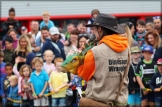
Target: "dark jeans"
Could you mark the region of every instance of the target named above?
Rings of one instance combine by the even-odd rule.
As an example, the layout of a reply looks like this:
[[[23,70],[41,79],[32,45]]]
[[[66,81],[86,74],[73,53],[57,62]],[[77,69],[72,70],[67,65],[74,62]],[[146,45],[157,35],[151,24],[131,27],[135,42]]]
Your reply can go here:
[[[162,97],[155,97],[155,101],[156,107],[162,107]]]
[[[29,100],[31,99],[26,99],[28,100],[22,100],[22,106],[20,107],[34,107],[33,99]]]

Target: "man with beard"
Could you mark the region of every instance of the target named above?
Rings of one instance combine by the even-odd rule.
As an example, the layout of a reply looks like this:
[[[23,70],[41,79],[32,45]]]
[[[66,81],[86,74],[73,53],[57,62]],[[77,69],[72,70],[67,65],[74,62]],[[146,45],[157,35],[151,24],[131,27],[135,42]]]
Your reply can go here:
[[[157,30],[161,38],[162,38],[162,29],[161,31],[162,27],[161,29],[162,24],[160,16],[155,16],[154,18],[153,16],[153,21],[155,29]]]

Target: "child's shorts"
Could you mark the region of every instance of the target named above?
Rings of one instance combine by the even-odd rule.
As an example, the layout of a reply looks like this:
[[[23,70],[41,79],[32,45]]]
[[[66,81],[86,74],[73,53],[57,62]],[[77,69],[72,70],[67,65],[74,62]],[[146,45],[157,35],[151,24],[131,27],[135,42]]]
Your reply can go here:
[[[128,104],[131,105],[140,105],[141,103],[140,95],[140,91],[137,91],[139,92],[135,92],[134,94],[129,94],[128,99]]]
[[[48,106],[49,104],[49,102],[48,97],[41,97],[43,98],[34,99],[34,106]]]
[[[140,93],[142,93],[141,100],[149,99],[148,100],[148,102],[154,102],[155,101],[154,98],[154,93],[152,92],[150,92],[146,95],[143,94],[143,92]]]
[[[65,99],[66,98],[52,98],[52,107],[59,106],[57,107],[61,107],[66,106]]]

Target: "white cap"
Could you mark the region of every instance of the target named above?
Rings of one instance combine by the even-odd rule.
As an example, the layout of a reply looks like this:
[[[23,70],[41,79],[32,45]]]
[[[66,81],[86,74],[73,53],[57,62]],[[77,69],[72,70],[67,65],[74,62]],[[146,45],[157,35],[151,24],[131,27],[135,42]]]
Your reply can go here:
[[[51,29],[50,27],[49,33],[52,35],[56,34],[60,34],[60,33],[57,27],[52,27]]]

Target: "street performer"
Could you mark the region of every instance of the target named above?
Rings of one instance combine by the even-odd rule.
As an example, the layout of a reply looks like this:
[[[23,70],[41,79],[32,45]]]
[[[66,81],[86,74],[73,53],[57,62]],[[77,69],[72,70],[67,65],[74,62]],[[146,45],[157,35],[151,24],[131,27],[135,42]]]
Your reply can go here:
[[[93,24],[86,25],[86,27],[93,27],[94,33],[98,41],[98,45],[93,47],[92,49],[88,51],[84,58],[84,64],[80,65],[77,71],[77,75],[81,77],[85,80],[87,81],[87,87],[85,93],[86,97],[85,98],[81,98],[79,104],[80,107],[125,107],[127,103],[128,93],[127,86],[128,88],[128,75],[127,77],[128,71],[130,58],[128,42],[127,38],[120,35],[125,33],[124,29],[121,25],[117,24],[117,18],[109,14],[107,14],[99,13],[95,20]]]

